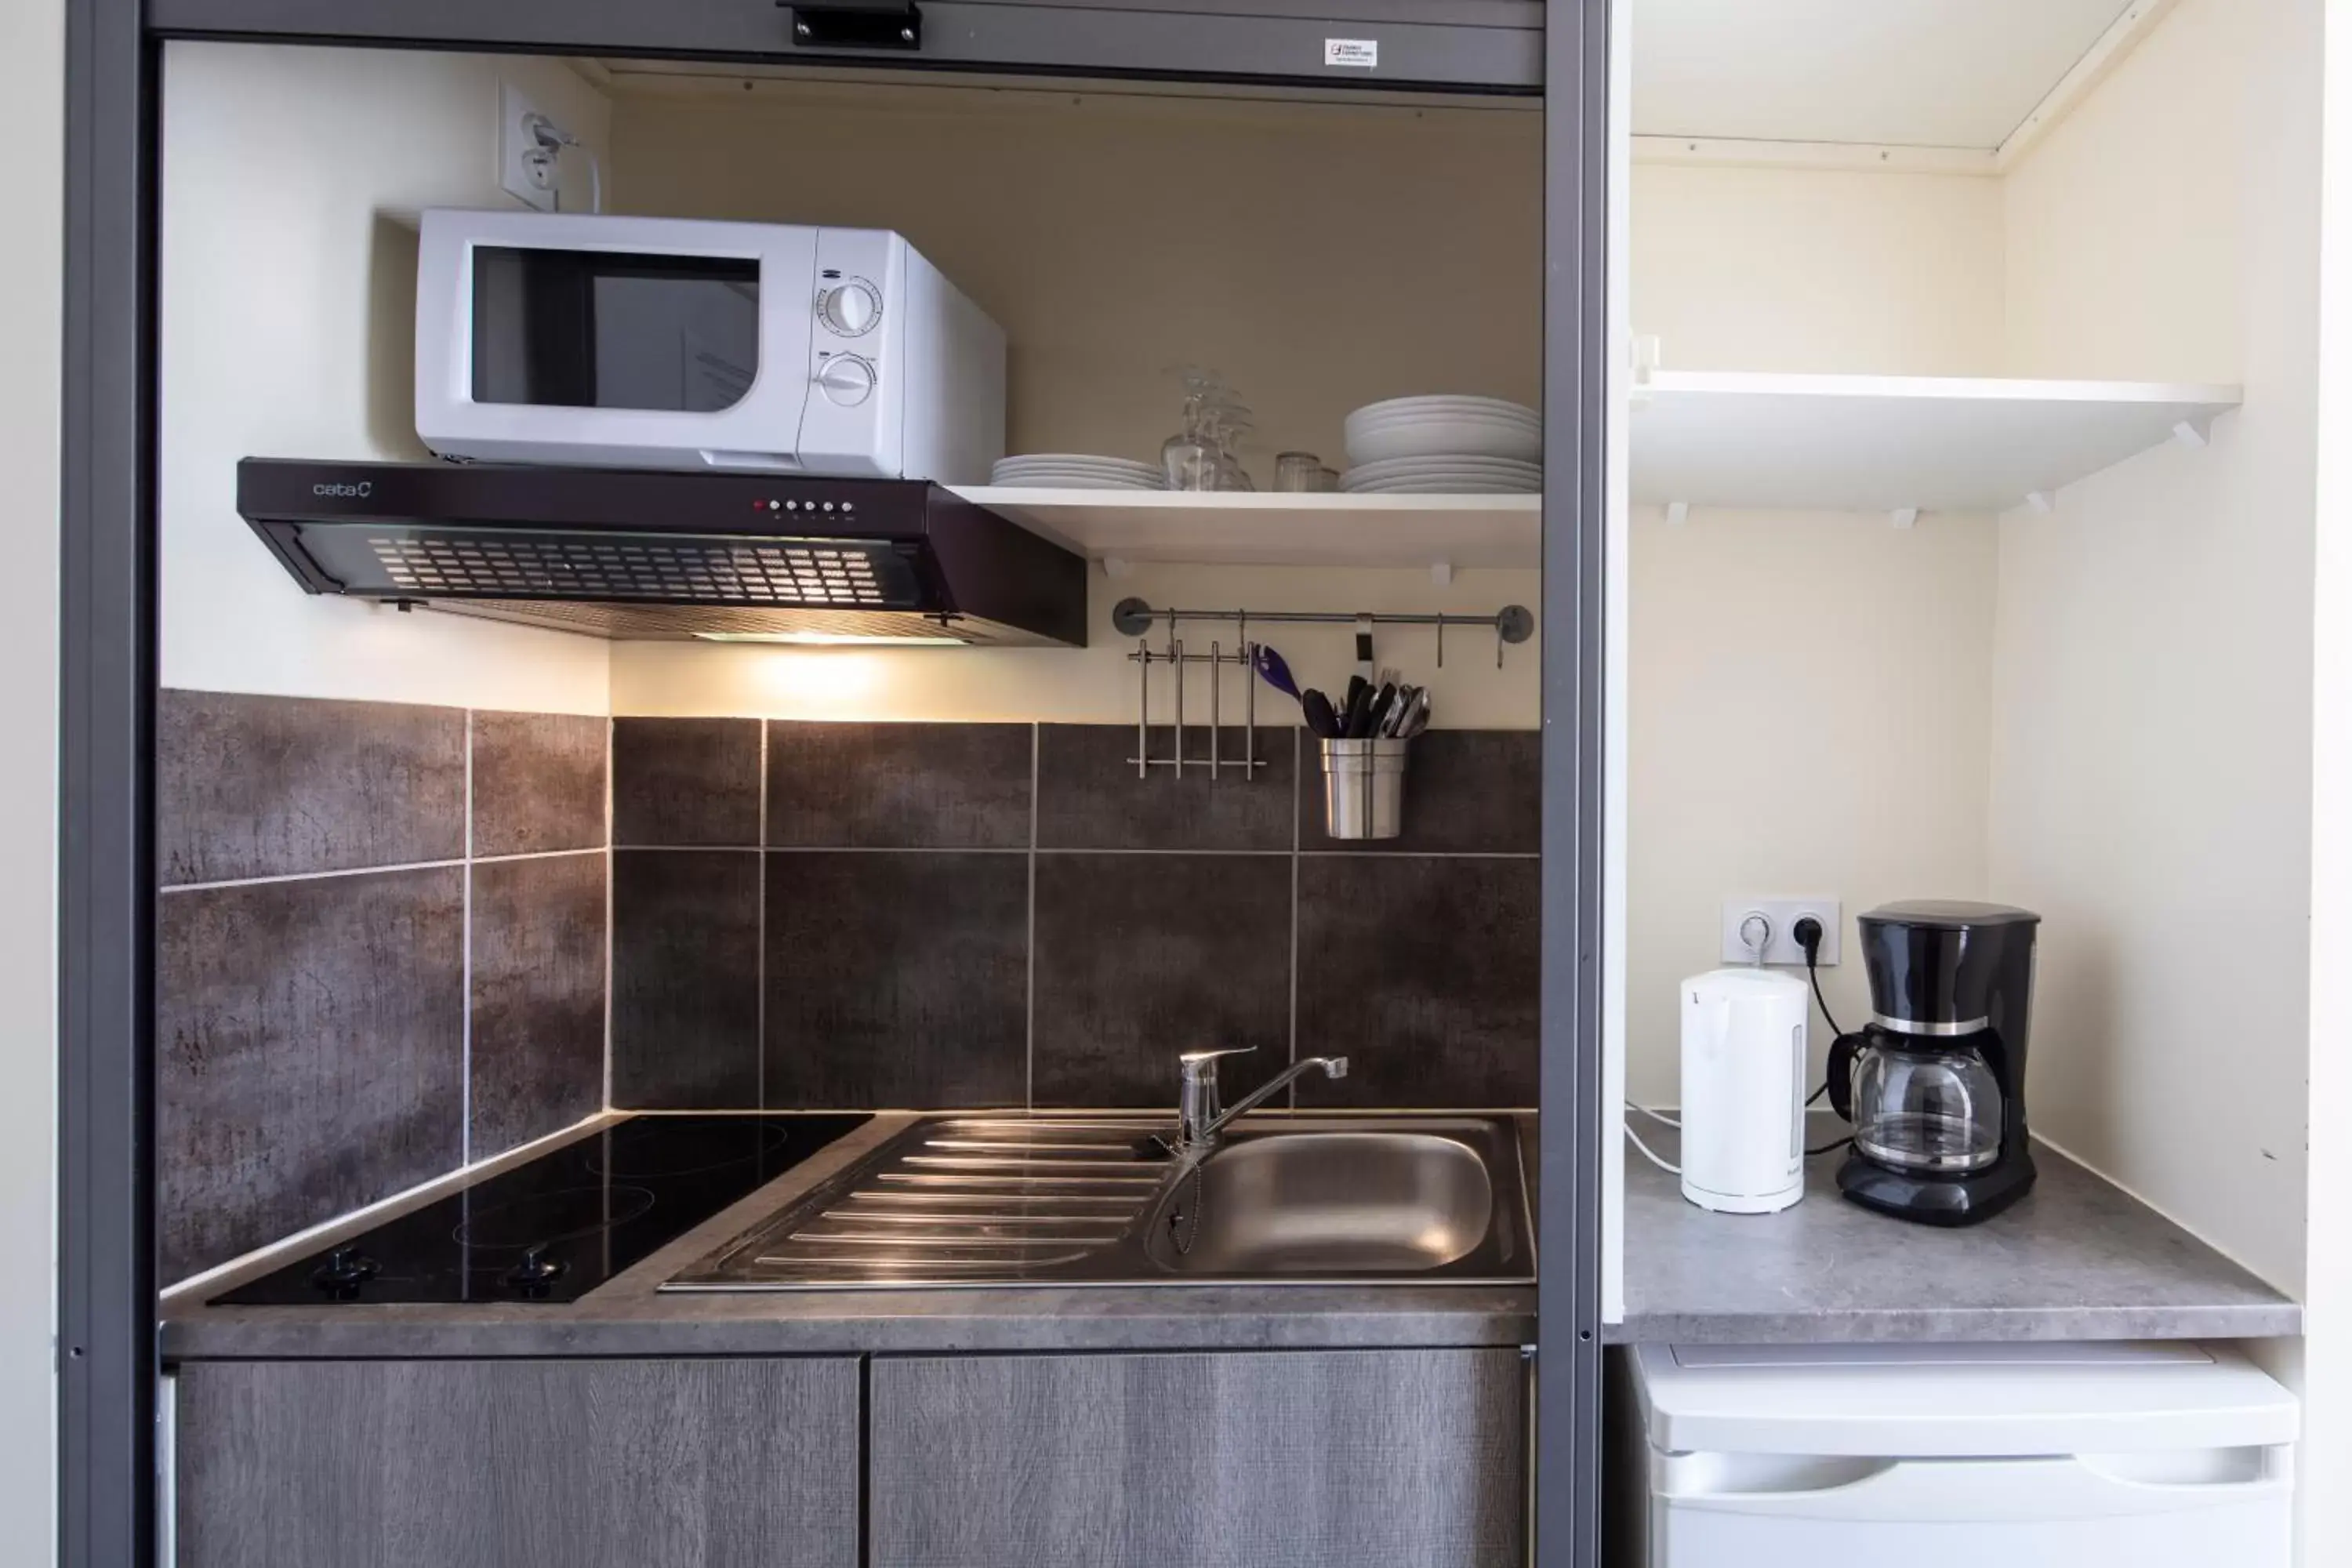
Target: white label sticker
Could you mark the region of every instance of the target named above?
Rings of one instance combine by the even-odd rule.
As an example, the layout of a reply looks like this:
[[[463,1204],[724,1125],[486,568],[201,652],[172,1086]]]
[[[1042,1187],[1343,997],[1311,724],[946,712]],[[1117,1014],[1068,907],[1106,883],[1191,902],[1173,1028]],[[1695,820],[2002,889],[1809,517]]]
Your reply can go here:
[[[1327,38],[1325,42],[1325,63],[1327,67],[1350,68],[1370,69],[1378,68],[1379,41],[1371,39]]]

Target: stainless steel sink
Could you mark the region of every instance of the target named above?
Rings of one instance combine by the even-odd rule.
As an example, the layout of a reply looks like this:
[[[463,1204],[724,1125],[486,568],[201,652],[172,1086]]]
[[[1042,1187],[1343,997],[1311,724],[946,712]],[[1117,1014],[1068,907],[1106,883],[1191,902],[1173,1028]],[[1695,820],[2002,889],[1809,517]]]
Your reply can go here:
[[[1012,1117],[928,1118],[778,1214],[667,1282],[664,1290],[750,1290],[1235,1283],[1527,1282],[1535,1273],[1516,1128],[1507,1119],[1451,1116],[1308,1117],[1262,1115],[1237,1121],[1205,1160],[1172,1159],[1160,1119]]]
[[[1421,1131],[1348,1131],[1265,1134],[1234,1142],[1171,1183],[1156,1222],[1147,1230],[1147,1253],[1153,1262],[1174,1273],[1234,1276],[1425,1274],[1467,1258],[1487,1237],[1495,1218],[1495,1184],[1480,1154],[1455,1137]]]

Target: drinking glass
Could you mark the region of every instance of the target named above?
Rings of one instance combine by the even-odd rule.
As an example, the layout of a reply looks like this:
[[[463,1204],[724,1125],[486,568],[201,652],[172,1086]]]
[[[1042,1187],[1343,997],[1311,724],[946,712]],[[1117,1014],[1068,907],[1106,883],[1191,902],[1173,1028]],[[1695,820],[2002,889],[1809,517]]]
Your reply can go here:
[[[1275,490],[1281,493],[1313,493],[1324,488],[1321,476],[1327,472],[1317,454],[1293,451],[1277,455]]]

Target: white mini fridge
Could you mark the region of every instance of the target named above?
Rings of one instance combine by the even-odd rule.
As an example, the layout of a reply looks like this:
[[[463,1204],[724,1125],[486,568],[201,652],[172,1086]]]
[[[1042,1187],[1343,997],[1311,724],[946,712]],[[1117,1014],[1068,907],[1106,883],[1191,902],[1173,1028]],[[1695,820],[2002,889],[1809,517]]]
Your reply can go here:
[[[2288,1568],[2292,1551],[2293,1449],[2300,1416],[2295,1397],[2231,1349],[2200,1344],[2128,1342],[2008,1345],[1641,1346],[1627,1352],[1617,1380],[1616,1479],[1640,1484],[1621,1493],[1620,1568],[1817,1568],[1837,1563],[1900,1564],[1902,1568]]]

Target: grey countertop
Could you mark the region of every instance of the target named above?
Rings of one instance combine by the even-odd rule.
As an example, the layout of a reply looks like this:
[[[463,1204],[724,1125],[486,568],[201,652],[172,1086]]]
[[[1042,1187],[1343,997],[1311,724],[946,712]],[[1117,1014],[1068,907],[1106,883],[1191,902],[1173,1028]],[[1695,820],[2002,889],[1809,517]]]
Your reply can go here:
[[[2012,1209],[1972,1228],[1942,1229],[1890,1219],[1842,1199],[1833,1183],[1842,1151],[1808,1161],[1805,1200],[1774,1215],[1708,1214],[1682,1199],[1678,1182],[1628,1148],[1625,1170],[1624,1321],[1607,1332],[1613,1342],[1786,1342],[2270,1337],[2300,1332],[2299,1307],[2123,1190],[2047,1145],[2036,1145],[2037,1186]],[[1675,1134],[1653,1122],[1637,1128],[1664,1157],[1675,1158]],[[1811,1143],[1837,1137],[1844,1124],[1819,1117]]]
[[[165,1297],[161,1351],[170,1362],[212,1359],[892,1353],[1027,1351],[1517,1346],[1533,1339],[1535,1292],[1531,1286],[1177,1287],[659,1294],[660,1283],[882,1143],[915,1119],[887,1112],[575,1302],[208,1308],[201,1302],[289,1260],[281,1255]],[[339,1237],[325,1232],[291,1252],[300,1257]],[[354,1232],[388,1216],[389,1210],[346,1228]],[[427,1192],[399,1206],[431,1201]]]
[[[1499,1346],[1529,1342],[1536,1332],[1533,1287],[1127,1287],[1024,1289],[659,1294],[658,1284],[887,1140],[913,1118],[885,1114],[574,1303],[208,1308],[201,1302],[287,1260],[269,1257],[164,1299],[162,1351],[166,1359],[826,1354],[1045,1351]],[[1674,1180],[1630,1152],[1626,1165],[1625,1321],[1607,1331],[1612,1342],[1815,1342],[1846,1341],[2260,1337],[2300,1332],[2300,1309],[2139,1202],[2062,1154],[2040,1148],[2041,1184],[2018,1207],[1980,1226],[1949,1232],[1888,1220],[1840,1200],[1832,1183],[1837,1154],[1811,1162],[1807,1200],[1776,1216],[1718,1215],[1686,1204]],[[288,1256],[300,1256],[340,1237],[331,1230],[309,1238]],[[348,1235],[382,1220],[389,1210],[341,1227]],[[1673,1133],[1650,1140],[1671,1158]],[[431,1201],[430,1189],[394,1207]]]

